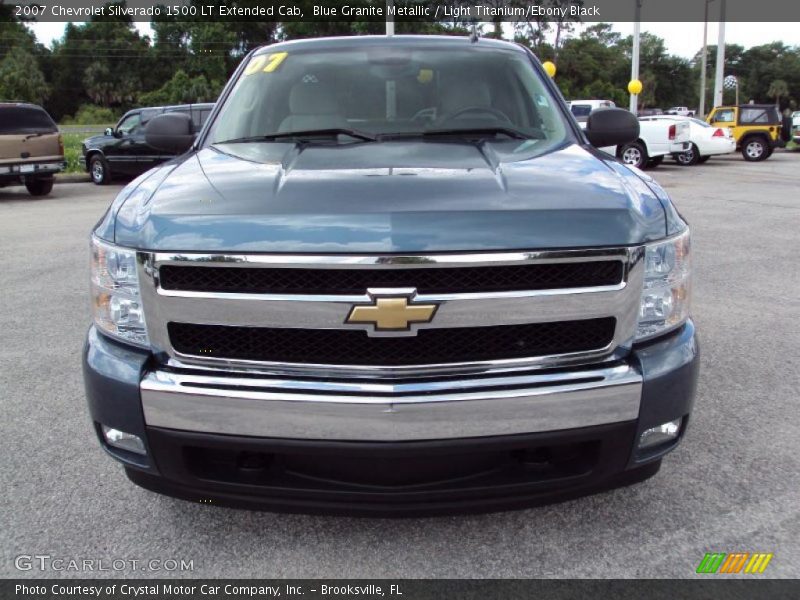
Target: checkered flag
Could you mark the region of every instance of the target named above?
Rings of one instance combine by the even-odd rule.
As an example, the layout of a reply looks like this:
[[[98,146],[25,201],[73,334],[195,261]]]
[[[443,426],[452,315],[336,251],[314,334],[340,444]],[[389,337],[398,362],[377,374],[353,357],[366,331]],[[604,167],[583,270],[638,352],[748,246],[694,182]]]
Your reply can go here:
[[[735,89],[738,85],[738,79],[733,75],[729,75],[724,78],[723,83],[723,87],[728,90]]]

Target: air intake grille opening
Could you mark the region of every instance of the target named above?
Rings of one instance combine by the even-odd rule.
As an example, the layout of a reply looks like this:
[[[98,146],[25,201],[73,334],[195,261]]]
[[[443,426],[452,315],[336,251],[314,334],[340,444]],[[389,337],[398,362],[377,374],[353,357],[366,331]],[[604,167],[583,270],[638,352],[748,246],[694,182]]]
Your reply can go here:
[[[616,285],[623,280],[623,263],[617,259],[600,261],[469,267],[365,269],[278,268],[189,266],[166,265],[160,267],[160,284],[163,289],[180,291],[275,294],[364,294],[369,287],[403,288],[412,287],[422,294],[447,293],[465,293],[562,289]]]
[[[388,366],[437,364],[523,358],[599,350],[609,345],[614,335],[616,320],[611,317],[574,321],[480,327],[422,329],[413,337],[370,337],[362,330],[326,329],[267,328],[179,323],[168,323],[168,329],[173,349],[182,354],[202,357],[285,363]]]

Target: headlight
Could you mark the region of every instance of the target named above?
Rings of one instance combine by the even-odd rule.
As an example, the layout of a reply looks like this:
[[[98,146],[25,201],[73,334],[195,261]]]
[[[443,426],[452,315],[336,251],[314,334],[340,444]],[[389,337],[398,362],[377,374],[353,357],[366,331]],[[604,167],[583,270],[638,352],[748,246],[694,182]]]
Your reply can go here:
[[[110,245],[93,237],[91,243],[91,286],[93,315],[96,326],[104,332],[123,341],[145,347],[150,346],[140,296],[135,251]]]
[[[683,324],[689,316],[691,287],[690,234],[688,228],[685,232],[667,240],[646,246],[644,282],[636,336],[637,341],[654,337],[676,328]]]

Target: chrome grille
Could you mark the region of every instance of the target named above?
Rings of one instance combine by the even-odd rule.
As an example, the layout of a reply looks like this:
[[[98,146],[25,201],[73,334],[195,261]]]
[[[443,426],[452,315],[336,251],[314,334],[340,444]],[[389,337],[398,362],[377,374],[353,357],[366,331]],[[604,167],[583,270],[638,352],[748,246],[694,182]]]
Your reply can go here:
[[[642,284],[642,248],[627,248],[418,256],[266,255],[139,253],[143,303],[153,348],[164,363],[187,368],[215,368],[277,374],[329,377],[411,378],[449,374],[515,370],[613,360],[632,345]],[[415,324],[410,337],[393,339],[383,346],[393,352],[380,352],[381,337],[367,337],[363,327],[345,322],[353,305],[369,303],[374,292],[412,294],[415,302],[439,305],[432,322]],[[212,326],[216,335],[234,333],[226,352],[216,352],[199,338],[173,337],[177,324],[195,333]],[[506,347],[459,340],[457,330],[517,332],[516,347],[512,334]],[[290,330],[306,330],[305,346],[296,343],[290,352],[268,352],[270,336],[286,339]],[[522,273],[550,273],[551,279],[528,279],[530,289],[517,289]],[[282,275],[283,289],[263,285],[266,272]],[[606,323],[606,329],[570,329],[573,322]],[[514,268],[483,283],[476,274],[508,268]],[[162,275],[192,270],[191,280],[179,274],[182,284]],[[343,340],[358,340],[359,348],[342,352]],[[298,280],[323,282],[307,289],[297,289]],[[239,343],[251,349],[246,352],[234,348]],[[335,288],[341,277],[346,281],[345,287]],[[571,274],[560,280],[552,273]],[[401,287],[383,287],[394,282]],[[224,292],[214,286],[229,286]]]

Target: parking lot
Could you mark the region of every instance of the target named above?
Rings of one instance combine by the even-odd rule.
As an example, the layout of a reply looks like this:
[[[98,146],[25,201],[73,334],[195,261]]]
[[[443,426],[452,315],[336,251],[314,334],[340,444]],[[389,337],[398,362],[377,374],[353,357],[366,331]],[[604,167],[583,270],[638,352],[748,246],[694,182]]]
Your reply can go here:
[[[766,577],[800,577],[800,358],[800,261],[797,256],[800,239],[800,153],[779,152],[763,163],[746,163],[738,153],[687,169],[668,161],[650,173],[668,190],[693,229],[695,278],[693,311],[701,336],[702,368],[695,410],[685,442],[665,461],[660,474],[642,484],[560,504],[516,512],[428,519],[364,519],[259,513],[194,504],[153,494],[129,483],[120,467],[102,452],[92,430],[85,405],[80,364],[81,344],[90,321],[88,295],[88,233],[122,185],[98,187],[88,183],[57,185],[47,199],[31,199],[23,188],[0,188],[0,242],[4,259],[0,319],[3,343],[0,349],[0,456],[4,457],[0,477],[0,577],[55,576],[331,577],[691,577],[705,552],[774,552]],[[41,554],[67,559],[192,560],[192,572],[112,570],[100,573],[17,571],[15,556]]]

